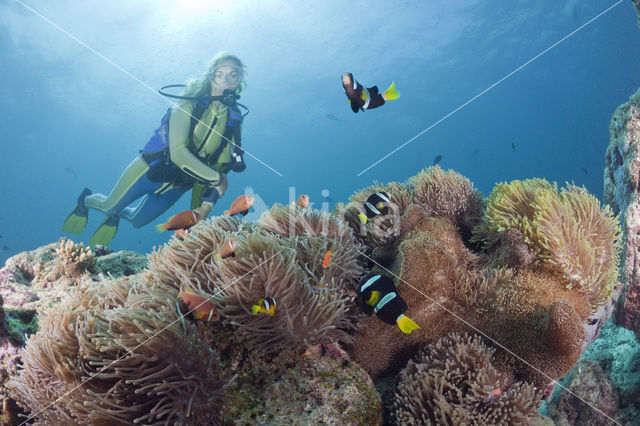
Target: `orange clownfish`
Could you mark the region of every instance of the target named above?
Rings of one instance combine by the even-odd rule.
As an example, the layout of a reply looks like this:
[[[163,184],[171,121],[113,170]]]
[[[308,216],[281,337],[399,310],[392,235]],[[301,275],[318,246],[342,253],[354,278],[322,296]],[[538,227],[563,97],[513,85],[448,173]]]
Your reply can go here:
[[[323,269],[326,269],[330,264],[332,256],[332,251],[330,250],[326,252],[322,265]]]
[[[268,315],[273,317],[275,313],[276,303],[275,299],[271,297],[267,297],[259,300],[257,304],[252,305],[251,309],[253,314],[256,315],[260,313]]]
[[[246,195],[240,195],[234,200],[229,209],[224,212],[225,215],[234,216],[232,215],[241,214],[244,216],[248,213],[248,211],[253,205],[255,200],[254,197]]]
[[[195,225],[200,219],[199,214],[191,210],[186,210],[177,214],[170,218],[168,222],[162,224],[156,225],[156,231],[161,232],[168,230],[185,230]]]
[[[215,255],[215,259],[218,261],[230,256],[235,256],[236,242],[232,240],[228,239],[223,243],[222,247],[219,252]]]
[[[182,315],[191,317],[198,320],[211,321],[217,321],[220,317],[212,302],[205,295],[198,294],[191,290],[185,290],[181,289],[178,296],[177,307],[178,305],[178,312]]]
[[[298,199],[296,204],[301,207],[303,208],[307,208],[309,205],[309,196],[305,194],[301,194]]]

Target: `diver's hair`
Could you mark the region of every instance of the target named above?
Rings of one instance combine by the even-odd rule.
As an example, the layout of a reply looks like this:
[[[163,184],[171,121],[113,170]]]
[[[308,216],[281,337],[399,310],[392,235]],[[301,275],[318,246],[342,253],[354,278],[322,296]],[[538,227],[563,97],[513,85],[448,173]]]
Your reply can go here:
[[[211,90],[211,86],[209,78],[210,73],[221,63],[227,61],[235,62],[242,70],[244,76],[246,76],[246,67],[240,59],[235,55],[229,52],[221,51],[210,60],[204,73],[198,77],[190,79],[185,83],[186,87],[182,95],[183,96],[194,98],[210,95]],[[246,81],[244,77],[236,91],[238,93],[242,92],[246,87]],[[183,107],[194,101],[191,100],[182,100],[179,105]]]

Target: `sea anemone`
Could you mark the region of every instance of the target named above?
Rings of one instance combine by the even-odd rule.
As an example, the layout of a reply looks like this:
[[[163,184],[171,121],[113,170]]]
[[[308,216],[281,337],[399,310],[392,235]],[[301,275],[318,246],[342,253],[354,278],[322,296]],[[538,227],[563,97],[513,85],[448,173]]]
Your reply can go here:
[[[410,361],[400,374],[394,402],[395,414],[398,423],[410,425],[461,424],[526,424],[535,415],[542,396],[534,387],[526,383],[516,383],[506,388],[501,383],[500,374],[492,364],[493,350],[484,344],[478,335],[452,333],[428,345],[414,359]]]
[[[217,354],[201,340],[196,326],[180,319],[172,299],[166,296],[167,287],[156,285],[140,285],[130,282],[113,280],[93,285],[82,285],[71,290],[67,298],[42,317],[40,331],[29,339],[22,354],[23,365],[18,376],[13,377],[8,385],[12,396],[23,408],[30,411],[37,424],[56,425],[83,424],[127,424],[143,422],[147,424],[202,424],[214,421],[221,406],[221,395],[228,384],[218,369]]]

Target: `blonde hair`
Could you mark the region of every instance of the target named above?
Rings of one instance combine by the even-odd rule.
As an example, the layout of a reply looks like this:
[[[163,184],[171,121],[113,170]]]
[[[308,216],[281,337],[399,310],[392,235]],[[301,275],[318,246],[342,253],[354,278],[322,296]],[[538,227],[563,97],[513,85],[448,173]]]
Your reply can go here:
[[[185,83],[186,87],[182,95],[186,97],[195,98],[209,96],[211,92],[211,84],[208,76],[213,72],[218,65],[223,62],[230,61],[236,63],[242,70],[244,76],[246,76],[246,67],[240,59],[235,55],[229,52],[221,51],[210,60],[204,73],[198,77],[190,79]],[[236,91],[238,93],[242,92],[246,87],[246,80],[243,78]],[[184,107],[184,106],[194,101],[192,100],[182,100],[179,105]]]

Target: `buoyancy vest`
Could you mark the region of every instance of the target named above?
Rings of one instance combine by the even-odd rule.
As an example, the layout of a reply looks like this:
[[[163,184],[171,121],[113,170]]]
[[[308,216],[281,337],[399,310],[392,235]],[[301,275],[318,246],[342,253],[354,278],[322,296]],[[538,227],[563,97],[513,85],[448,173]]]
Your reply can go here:
[[[233,151],[240,156],[243,152],[241,146],[241,131],[243,116],[239,111],[227,107],[227,121],[221,134],[219,142],[215,150],[207,155],[204,150],[206,143],[217,124],[218,116],[215,112],[210,123],[202,123],[202,118],[210,106],[210,102],[196,101],[192,112],[187,147],[192,154],[220,173],[228,173],[231,168],[231,160],[219,163],[220,156],[225,148],[229,145],[229,141],[233,141]],[[176,165],[171,162],[169,148],[169,124],[172,108],[169,108],[163,117],[160,124],[144,147],[140,152],[142,157],[151,169],[147,172],[147,176],[151,181],[160,182],[171,182],[175,185],[184,186],[193,184],[196,179],[182,172]],[[203,125],[207,131],[203,137],[198,137],[202,132]],[[200,128],[196,131],[198,124]]]

